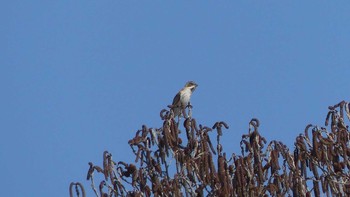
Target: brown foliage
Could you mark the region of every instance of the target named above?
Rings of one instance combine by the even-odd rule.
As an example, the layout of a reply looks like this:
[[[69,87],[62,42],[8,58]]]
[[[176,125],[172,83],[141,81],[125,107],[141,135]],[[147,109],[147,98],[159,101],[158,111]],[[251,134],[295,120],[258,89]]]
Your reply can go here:
[[[250,127],[248,134],[242,135],[241,146],[241,155],[232,154],[228,159],[226,154],[223,150],[223,146],[220,142],[220,138],[223,134],[222,128],[228,129],[230,127],[224,122],[216,122],[212,128],[196,124],[195,118],[189,117],[184,120],[183,128],[186,132],[185,136],[180,135],[180,128],[174,119],[172,112],[164,109],[160,114],[163,124],[161,128],[148,128],[144,125],[128,143],[135,155],[135,164],[120,161],[114,162],[110,153],[106,151],[103,154],[103,168],[94,165],[90,161],[87,179],[91,181],[91,186],[97,196],[234,196],[345,196],[350,195],[349,171],[350,167],[349,156],[350,156],[348,127],[344,122],[344,109],[348,117],[350,117],[348,102],[343,101],[338,104],[330,107],[326,118],[325,125],[330,125],[330,130],[310,124],[306,126],[305,133],[296,137],[294,151],[292,152],[281,142],[274,140],[268,143],[259,133],[259,119],[253,119],[249,122]],[[99,186],[98,193],[93,178],[93,172],[101,173],[104,177]],[[85,197],[84,189],[80,183],[72,183],[70,187],[70,196],[73,196],[72,188],[75,184],[78,197],[79,196],[78,185],[82,190]],[[215,150],[209,135],[215,129],[217,137]]]

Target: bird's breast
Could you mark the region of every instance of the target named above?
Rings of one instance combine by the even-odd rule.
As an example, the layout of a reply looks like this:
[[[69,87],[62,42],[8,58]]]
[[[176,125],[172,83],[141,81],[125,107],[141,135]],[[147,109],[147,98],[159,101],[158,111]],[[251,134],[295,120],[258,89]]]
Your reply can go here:
[[[184,91],[181,97],[181,104],[184,106],[188,105],[189,101],[190,102],[191,93],[190,89],[189,91]]]

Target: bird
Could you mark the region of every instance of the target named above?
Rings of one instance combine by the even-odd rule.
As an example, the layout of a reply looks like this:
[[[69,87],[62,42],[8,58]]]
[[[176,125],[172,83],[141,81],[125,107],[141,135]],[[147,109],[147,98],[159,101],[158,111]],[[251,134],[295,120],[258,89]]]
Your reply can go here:
[[[185,85],[176,95],[173,100],[172,107],[174,113],[174,117],[181,117],[182,113],[182,110],[189,104],[191,96],[194,91],[197,87],[198,85],[193,81],[188,81]]]

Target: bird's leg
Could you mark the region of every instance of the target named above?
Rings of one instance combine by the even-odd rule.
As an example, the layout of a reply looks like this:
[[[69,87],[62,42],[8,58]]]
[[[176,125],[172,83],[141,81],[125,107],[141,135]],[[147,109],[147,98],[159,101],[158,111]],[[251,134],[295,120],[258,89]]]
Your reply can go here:
[[[192,106],[189,101],[187,106],[186,106],[188,109],[188,116],[185,116],[187,117],[185,118],[192,117]]]

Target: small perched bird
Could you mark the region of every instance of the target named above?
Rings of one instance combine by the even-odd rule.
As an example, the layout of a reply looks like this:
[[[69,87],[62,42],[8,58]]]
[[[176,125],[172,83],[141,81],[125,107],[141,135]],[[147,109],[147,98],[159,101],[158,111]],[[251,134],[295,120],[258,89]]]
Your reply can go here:
[[[189,104],[190,100],[190,98],[192,94],[198,85],[195,82],[191,81],[190,81],[185,84],[185,85],[176,95],[173,100],[172,106],[173,106],[174,117],[181,116],[182,114],[182,110]]]

